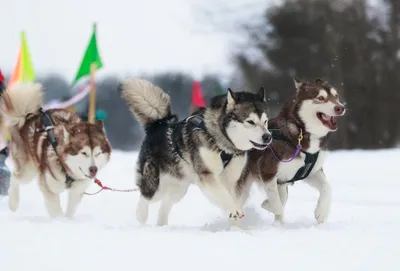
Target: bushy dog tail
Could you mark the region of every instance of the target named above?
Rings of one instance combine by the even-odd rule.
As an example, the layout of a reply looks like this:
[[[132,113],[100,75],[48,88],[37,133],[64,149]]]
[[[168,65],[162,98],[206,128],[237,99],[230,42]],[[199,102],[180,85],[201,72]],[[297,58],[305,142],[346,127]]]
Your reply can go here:
[[[1,97],[0,106],[0,112],[6,121],[10,126],[20,128],[24,125],[29,114],[37,115],[42,104],[44,93],[43,95],[42,85],[38,83],[17,83],[11,88],[6,89],[3,93]]]
[[[159,120],[165,119],[171,116],[171,105],[170,96],[160,88],[145,80],[137,78],[130,78],[123,81],[119,88],[122,97],[127,103],[131,111],[140,124],[145,126]]]

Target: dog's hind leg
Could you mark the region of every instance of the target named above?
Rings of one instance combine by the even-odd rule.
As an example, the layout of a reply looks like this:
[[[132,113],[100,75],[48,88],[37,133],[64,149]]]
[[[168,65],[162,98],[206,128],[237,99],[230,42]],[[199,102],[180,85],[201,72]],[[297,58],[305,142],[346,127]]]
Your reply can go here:
[[[326,221],[329,215],[331,206],[332,196],[332,190],[330,185],[327,181],[322,169],[305,179],[305,182],[319,191],[319,197],[317,205],[315,209],[314,216],[318,223],[322,223]]]
[[[142,170],[138,170],[137,177],[137,184],[140,189],[141,195],[138,202],[136,210],[136,218],[140,224],[145,224],[148,218],[149,207],[150,201],[155,201],[157,200],[152,198],[154,198],[159,189],[160,180],[160,176],[159,169],[156,163],[149,160],[143,164]]]
[[[61,207],[60,198],[59,193],[55,193],[49,189],[49,187],[45,180],[57,182],[57,180],[51,179],[52,177],[48,174],[44,175],[39,176],[39,185],[40,191],[41,191],[44,198],[44,203],[50,217],[53,218],[58,217],[63,215],[63,211]]]
[[[164,193],[159,211],[157,223],[157,225],[161,226],[168,225],[168,220],[170,212],[174,204],[175,204],[181,200],[186,194],[190,183],[182,180],[182,181],[170,183],[168,187]]]
[[[24,163],[25,166],[17,167],[12,171],[10,179],[10,186],[8,192],[8,204],[10,211],[14,212],[18,209],[20,200],[20,185],[26,184],[32,181],[38,173],[35,167],[31,161]]]
[[[141,195],[140,196],[137,206],[136,213],[136,217],[139,223],[141,224],[145,224],[148,218],[149,206],[149,201],[145,196]]]

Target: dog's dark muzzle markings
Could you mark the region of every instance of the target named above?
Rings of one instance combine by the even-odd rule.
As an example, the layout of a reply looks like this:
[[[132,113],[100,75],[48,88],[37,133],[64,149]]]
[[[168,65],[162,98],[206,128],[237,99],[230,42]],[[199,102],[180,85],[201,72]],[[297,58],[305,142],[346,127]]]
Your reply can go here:
[[[258,149],[266,149],[272,142],[272,137],[271,133],[267,132],[268,133],[263,134],[262,138],[263,144],[260,144],[255,142],[251,140],[249,141]]]

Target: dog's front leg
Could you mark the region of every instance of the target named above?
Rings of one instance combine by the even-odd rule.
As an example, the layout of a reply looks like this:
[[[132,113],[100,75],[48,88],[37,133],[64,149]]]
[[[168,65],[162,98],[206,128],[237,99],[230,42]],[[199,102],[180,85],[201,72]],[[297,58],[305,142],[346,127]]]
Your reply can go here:
[[[233,197],[222,183],[220,179],[216,176],[211,173],[200,173],[200,181],[199,186],[204,195],[221,208],[229,212],[229,219],[234,220],[238,220],[244,217],[242,210],[237,206]]]
[[[261,205],[261,207],[275,215],[279,215],[283,214],[283,205],[281,201],[278,189],[277,178],[275,177],[267,181],[264,180],[264,188],[266,192],[268,199],[264,201]]]
[[[280,184],[282,185],[278,185],[278,189],[279,195],[283,208],[283,210],[281,214],[279,215],[275,215],[274,219],[275,221],[280,223],[283,224],[284,216],[284,210],[288,197],[288,185],[286,184]]]
[[[315,209],[314,216],[318,223],[322,223],[326,221],[329,215],[331,207],[332,195],[332,190],[330,185],[327,181],[322,169],[321,169],[306,179],[305,180],[306,183],[315,188],[319,191],[319,197],[317,205]]]
[[[65,216],[70,219],[74,217],[78,208],[78,207],[81,202],[84,195],[84,193],[83,192],[79,193],[76,191],[70,190],[68,194],[68,202],[66,211]]]
[[[83,198],[84,194],[84,193],[89,186],[91,182],[89,181],[77,181],[72,184],[72,185],[68,190],[68,201],[65,216],[70,219],[74,217],[79,206]]]
[[[49,188],[46,182],[45,176],[40,176],[39,179],[39,187],[44,199],[45,206],[48,212],[50,217],[53,218],[58,217],[63,215],[63,212],[61,206],[59,194],[55,193],[52,192]]]

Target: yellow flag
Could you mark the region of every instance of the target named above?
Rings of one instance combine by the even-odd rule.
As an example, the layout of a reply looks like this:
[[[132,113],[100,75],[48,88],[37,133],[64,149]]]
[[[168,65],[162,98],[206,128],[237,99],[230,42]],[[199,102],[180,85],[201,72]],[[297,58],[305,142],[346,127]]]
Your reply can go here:
[[[15,66],[11,77],[8,84],[8,87],[10,87],[14,84],[18,82],[33,82],[35,79],[35,73],[31,59],[24,31],[22,31],[21,34],[21,41],[17,62]]]

